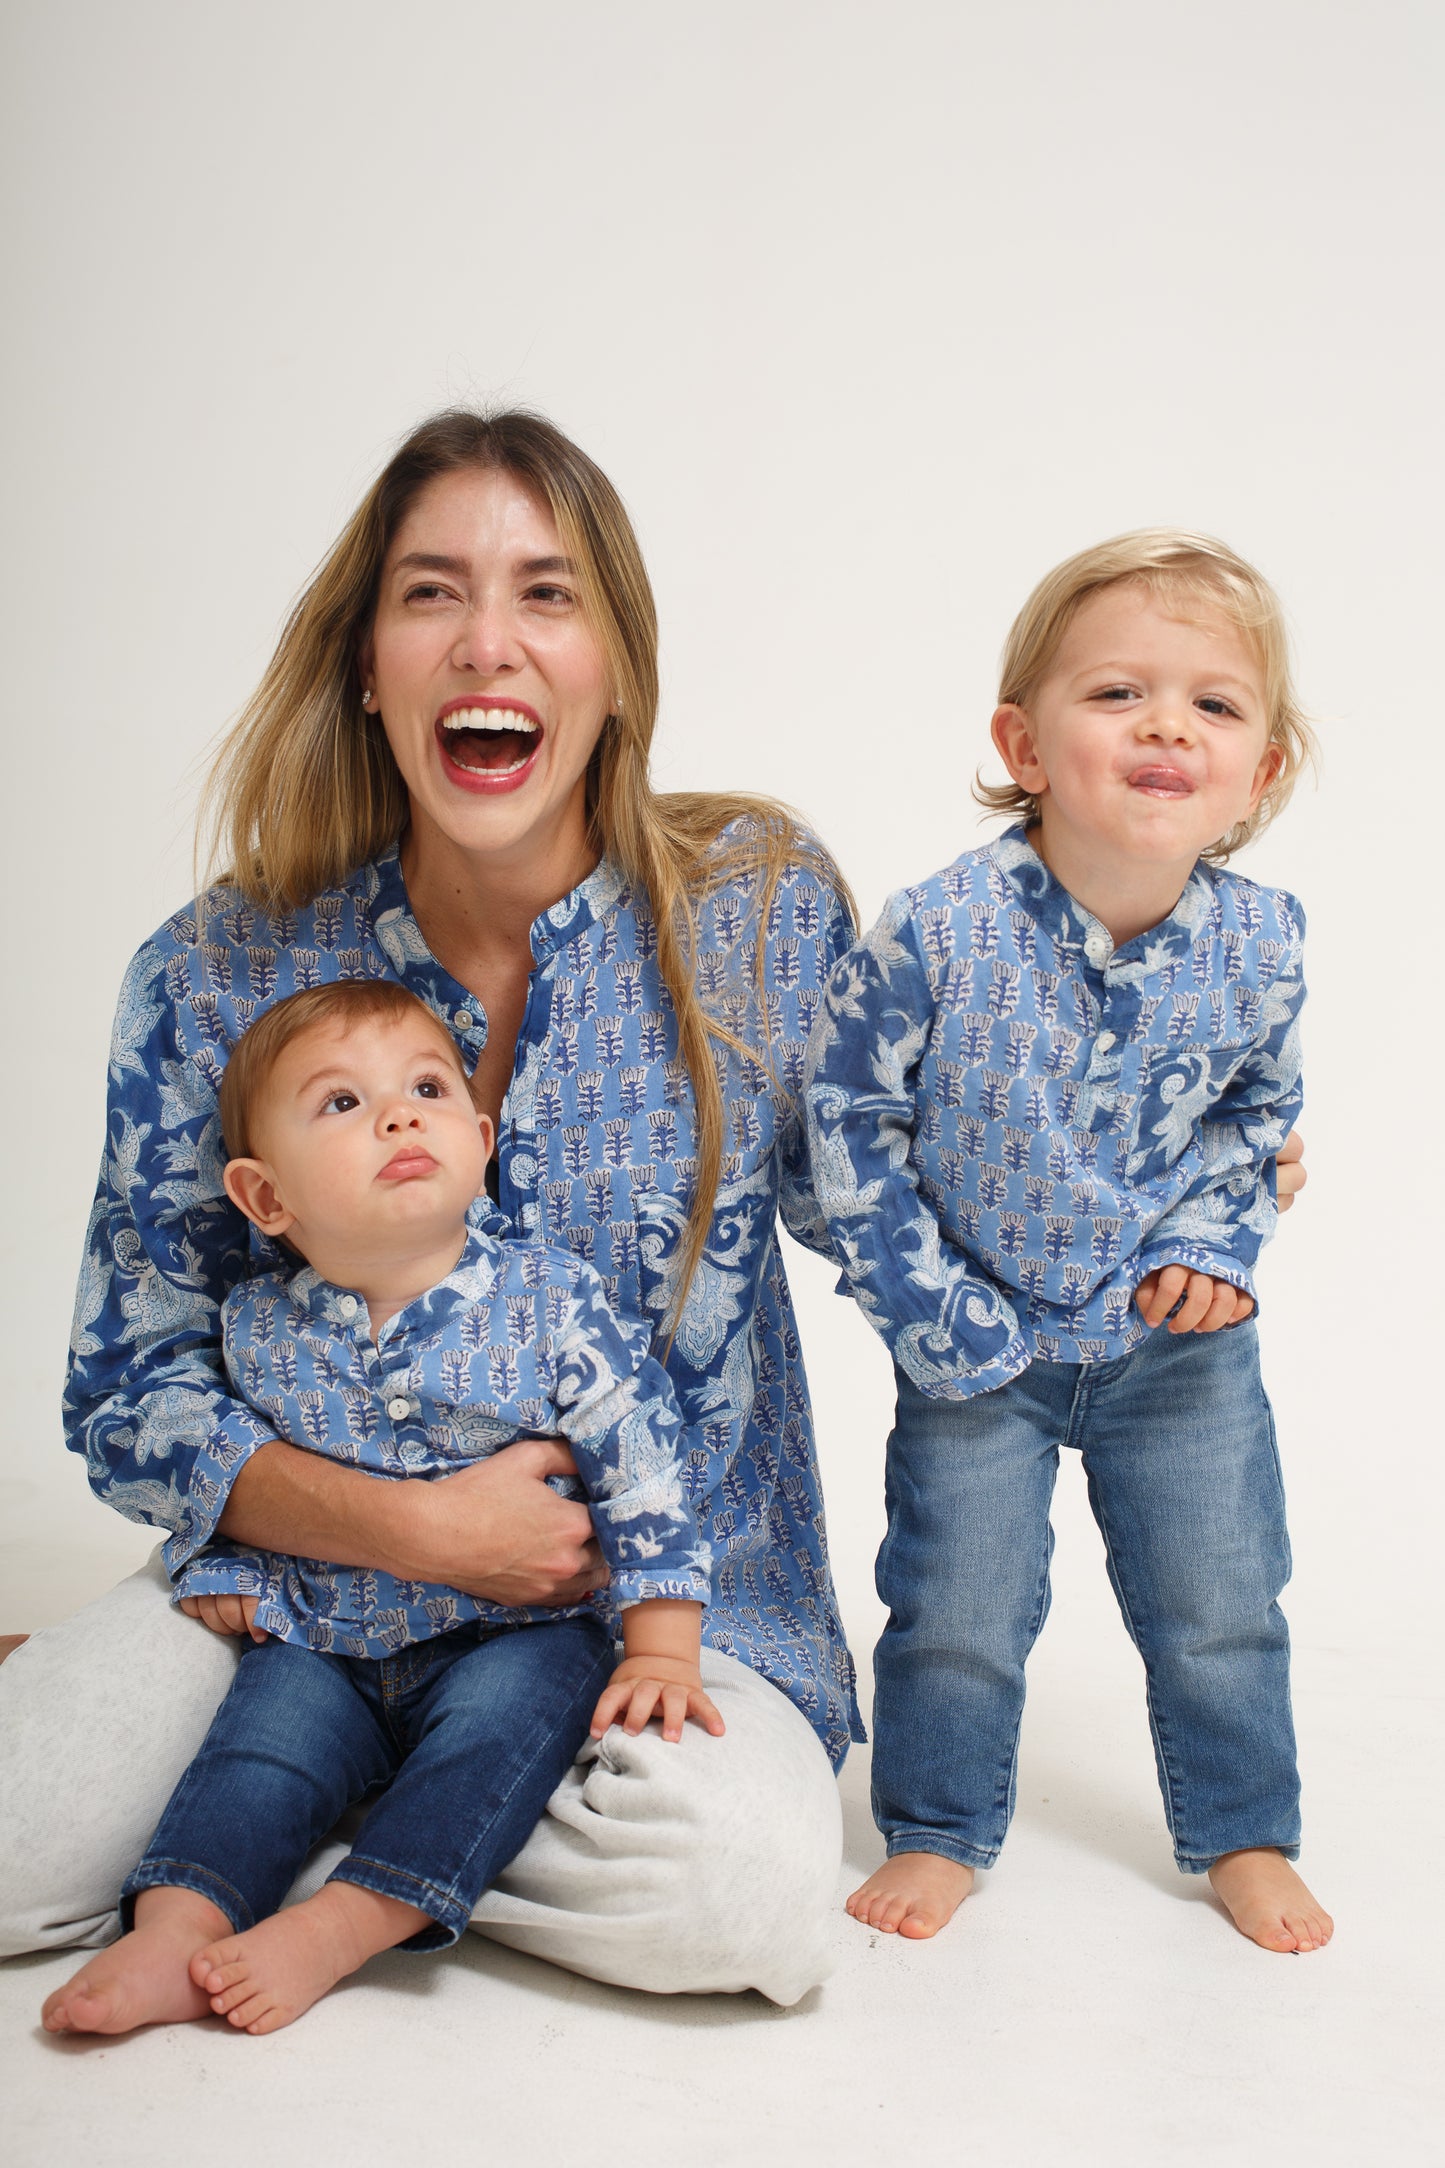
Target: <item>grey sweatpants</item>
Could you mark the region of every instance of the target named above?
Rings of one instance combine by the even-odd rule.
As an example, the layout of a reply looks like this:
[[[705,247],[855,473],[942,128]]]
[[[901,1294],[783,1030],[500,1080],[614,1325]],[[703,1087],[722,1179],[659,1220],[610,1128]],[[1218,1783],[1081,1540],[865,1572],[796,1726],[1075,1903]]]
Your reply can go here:
[[[841,1857],[841,1815],[832,1771],[812,1728],[781,1692],[734,1660],[704,1650],[703,1678],[728,1727],[721,1740],[688,1723],[681,1743],[664,1742],[655,1726],[634,1739],[616,1727],[584,1748],[529,1842],[477,1905],[473,1930],[595,1979],[663,1993],[759,1991],[778,2004],[791,2005],[827,1974],[827,1923]],[[144,1569],[67,1621],[37,1634],[0,1666],[0,1955],[107,1943],[117,1932],[117,1896],[228,1687],[241,1648],[172,1609],[158,1552]],[[316,1888],[345,1848],[338,1838],[313,1855],[293,1895]]]

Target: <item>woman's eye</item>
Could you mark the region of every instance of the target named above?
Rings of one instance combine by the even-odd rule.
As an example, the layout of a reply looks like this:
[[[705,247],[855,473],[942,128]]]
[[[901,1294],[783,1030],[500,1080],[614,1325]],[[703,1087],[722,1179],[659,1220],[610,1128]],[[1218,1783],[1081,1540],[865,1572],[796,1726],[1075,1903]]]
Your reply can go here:
[[[527,590],[527,599],[539,602],[546,606],[554,608],[569,606],[574,600],[569,590],[549,584],[534,586]]]
[[[404,600],[408,603],[418,602],[425,603],[447,598],[449,591],[436,582],[419,582],[405,589]]]

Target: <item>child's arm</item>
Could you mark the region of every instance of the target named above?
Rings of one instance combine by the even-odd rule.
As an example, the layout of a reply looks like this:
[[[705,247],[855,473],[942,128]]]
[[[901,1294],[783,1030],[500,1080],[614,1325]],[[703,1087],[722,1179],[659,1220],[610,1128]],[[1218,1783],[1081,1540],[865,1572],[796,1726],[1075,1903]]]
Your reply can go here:
[[[994,1388],[1021,1371],[1029,1357],[1011,1304],[978,1264],[943,1235],[936,1212],[922,1191],[909,1153],[917,1117],[916,1076],[929,1042],[936,1006],[906,894],[891,900],[877,926],[840,962],[830,980],[809,1049],[805,1098],[814,1187],[850,1292],[901,1367],[927,1395],[959,1399]]]
[[[616,1720],[633,1736],[641,1732],[654,1713],[661,1713],[663,1738],[679,1742],[683,1724],[689,1717],[714,1736],[721,1736],[725,1729],[722,1717],[703,1688],[699,1666],[701,1604],[669,1600],[652,1600],[636,1604],[622,1611],[622,1626],[625,1654],[598,1702],[591,1724],[591,1736],[599,1739]]]
[[[1299,1018],[1306,992],[1302,966],[1303,913],[1294,898],[1286,898],[1288,941],[1277,973],[1261,991],[1260,1025],[1255,1043],[1199,1126],[1205,1166],[1190,1187],[1154,1228],[1140,1253],[1141,1276],[1136,1291],[1142,1317],[1152,1328],[1169,1316],[1171,1332],[1212,1331],[1247,1318],[1256,1306],[1252,1269],[1277,1223],[1275,1159],[1299,1115],[1302,1102]]]

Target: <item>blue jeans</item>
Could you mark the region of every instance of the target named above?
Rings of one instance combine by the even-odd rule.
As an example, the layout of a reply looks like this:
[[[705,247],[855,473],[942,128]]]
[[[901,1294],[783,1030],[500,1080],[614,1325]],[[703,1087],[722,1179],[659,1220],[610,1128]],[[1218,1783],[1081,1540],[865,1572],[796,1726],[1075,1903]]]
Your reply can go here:
[[[213,1901],[240,1931],[277,1911],[303,1861],[349,1806],[378,1791],[352,1851],[329,1879],[350,1882],[423,1910],[436,1922],[402,1947],[436,1949],[458,1939],[482,1891],[523,1846],[587,1734],[591,1713],[616,1661],[610,1635],[598,1619],[583,1616],[510,1627],[473,1624],[378,1660],[346,1658],[275,1639],[249,1646],[203,1744],[173,1794],[142,1861],[123,1887],[122,1923],[131,1926],[136,1892],[157,1885],[191,1889]]]
[[[960,1403],[927,1399],[901,1374],[887,1469],[888,1532],[878,1558],[877,1587],[891,1614],[876,1653],[874,1813],[891,1853],[923,1850],[985,1868],[996,1860],[1012,1814],[1026,1659],[1048,1612],[1051,1500],[1061,1445],[1079,1448],[1123,1623],[1143,1658],[1159,1782],[1179,1868],[1200,1873],[1226,1851],[1271,1846],[1294,1858],[1299,1846],[1298,1780],[1289,1692],[1287,1627],[1276,1600],[1290,1573],[1283,1493],[1271,1414],[1260,1379],[1253,1321],[1212,1335],[1172,1335],[1161,1326],[1128,1355],[1092,1366],[1036,1361],[1008,1385]]]

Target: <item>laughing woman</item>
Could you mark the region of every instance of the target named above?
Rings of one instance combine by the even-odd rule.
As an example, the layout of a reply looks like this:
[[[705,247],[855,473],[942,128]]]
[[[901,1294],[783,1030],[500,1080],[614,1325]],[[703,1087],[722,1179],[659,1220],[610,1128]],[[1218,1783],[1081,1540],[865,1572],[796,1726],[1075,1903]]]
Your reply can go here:
[[[810,1409],[775,1223],[819,1242],[793,1094],[820,988],[852,935],[848,898],[826,853],[775,804],[743,798],[654,794],[647,769],[658,695],[653,599],[630,522],[607,478],[551,425],[528,415],[449,412],[420,426],[386,467],[300,601],[212,782],[227,875],[146,941],[126,975],[114,1035],[106,1148],[77,1305],[68,1405],[71,1441],[106,1501],[169,1532],[162,1557],[175,1570],[217,1531],[243,1543],[442,1584],[505,1603],[566,1602],[604,1578],[586,1511],[546,1483],[571,1465],[561,1445],[534,1438],[439,1481],[383,1478],[297,1448],[230,1394],[219,1360],[217,1310],[229,1287],[268,1256],[223,1194],[216,1090],[232,1044],[258,1012],[295,989],[342,977],[393,976],[417,992],[455,1036],[497,1129],[499,1202],[519,1227],[590,1259],[617,1305],[649,1320],[680,1395],[695,1506],[718,1563],[705,1628],[704,1680],[728,1725],[725,1752],[699,1734],[675,1745],[613,1729],[575,1765],[536,1832],[475,1913],[478,1931],[596,1978],[662,1991],[757,1990],[786,2005],[819,1981],[841,1838],[833,1772],[858,1724],[827,1559]],[[0,1779],[0,1950],[107,1942],[120,1887],[227,1687],[239,1646],[212,1600],[172,1610],[161,1562],[16,1652],[0,1674],[7,1753]]]

